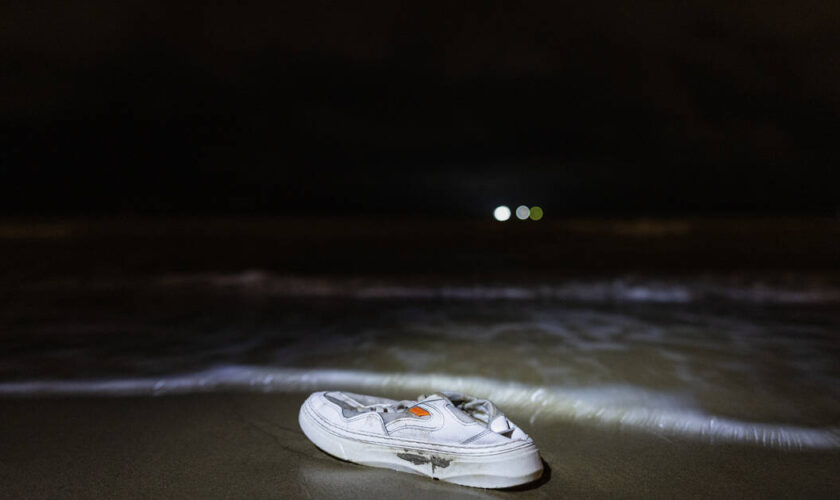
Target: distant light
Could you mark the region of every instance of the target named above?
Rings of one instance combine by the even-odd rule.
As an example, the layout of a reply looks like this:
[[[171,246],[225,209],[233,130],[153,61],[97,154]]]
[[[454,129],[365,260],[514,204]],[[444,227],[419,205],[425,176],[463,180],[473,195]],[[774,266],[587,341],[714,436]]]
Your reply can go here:
[[[511,213],[510,209],[506,206],[502,205],[495,208],[493,213],[494,217],[497,221],[507,221],[510,217]]]
[[[538,206],[534,206],[530,208],[530,218],[535,221],[537,221],[543,218],[544,213],[542,208]]]
[[[530,214],[530,209],[526,206],[525,205],[521,205],[516,209],[515,213],[517,218],[521,220],[527,220]]]

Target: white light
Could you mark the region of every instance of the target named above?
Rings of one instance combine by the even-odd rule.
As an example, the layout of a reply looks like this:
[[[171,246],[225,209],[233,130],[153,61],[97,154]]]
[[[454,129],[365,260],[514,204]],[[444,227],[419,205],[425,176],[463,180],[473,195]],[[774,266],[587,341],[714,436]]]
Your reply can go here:
[[[511,213],[510,209],[506,206],[502,205],[495,208],[493,213],[494,217],[497,221],[507,221],[510,217]]]
[[[530,210],[527,206],[523,205],[520,205],[516,210],[516,217],[521,220],[527,220],[530,214]]]

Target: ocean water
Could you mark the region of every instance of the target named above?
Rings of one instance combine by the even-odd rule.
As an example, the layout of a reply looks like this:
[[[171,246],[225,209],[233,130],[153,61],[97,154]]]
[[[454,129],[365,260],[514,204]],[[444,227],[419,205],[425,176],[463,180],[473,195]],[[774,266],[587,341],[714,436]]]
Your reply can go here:
[[[783,448],[840,449],[840,279],[824,273],[694,273],[664,277],[644,273],[549,278],[524,282],[463,278],[418,279],[397,276],[294,275],[260,268],[234,271],[46,276],[3,282],[0,321],[4,349],[0,353],[0,394],[8,396],[154,396],[203,391],[280,391],[343,388],[410,397],[439,390],[459,390],[490,398],[533,421],[560,420],[718,442],[734,442]]]

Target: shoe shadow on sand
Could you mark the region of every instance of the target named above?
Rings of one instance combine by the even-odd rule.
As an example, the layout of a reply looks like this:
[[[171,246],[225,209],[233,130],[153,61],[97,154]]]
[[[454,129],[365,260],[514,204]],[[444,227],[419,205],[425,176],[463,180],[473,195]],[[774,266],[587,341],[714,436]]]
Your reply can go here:
[[[532,482],[508,488],[501,489],[498,491],[508,491],[512,492],[533,490],[539,488],[547,483],[551,480],[551,467],[542,457],[541,459],[543,466],[543,472],[540,478]]]

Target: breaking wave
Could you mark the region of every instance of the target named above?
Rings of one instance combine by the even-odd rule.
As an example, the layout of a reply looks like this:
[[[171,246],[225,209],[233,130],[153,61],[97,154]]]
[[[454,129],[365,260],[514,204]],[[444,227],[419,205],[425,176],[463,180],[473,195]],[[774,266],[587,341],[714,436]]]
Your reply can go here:
[[[53,396],[76,395],[99,396],[147,396],[224,391],[276,392],[333,389],[408,391],[423,393],[442,389],[460,391],[492,399],[503,408],[510,408],[529,415],[531,423],[538,419],[562,420],[640,430],[666,435],[706,439],[712,442],[733,442],[787,449],[840,449],[840,428],[816,428],[755,422],[716,416],[690,406],[684,400],[670,395],[628,386],[610,386],[582,389],[531,385],[479,377],[469,377],[440,374],[407,374],[338,370],[281,369],[243,366],[221,366],[196,373],[156,378],[73,380],[37,380],[0,383],[0,396]]]

